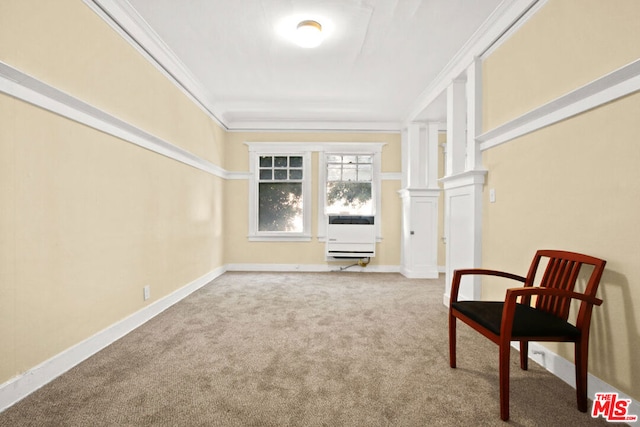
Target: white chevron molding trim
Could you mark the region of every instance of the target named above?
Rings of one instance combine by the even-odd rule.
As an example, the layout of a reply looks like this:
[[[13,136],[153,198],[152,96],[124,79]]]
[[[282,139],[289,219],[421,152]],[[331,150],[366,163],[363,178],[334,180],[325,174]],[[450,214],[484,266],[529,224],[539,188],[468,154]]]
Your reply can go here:
[[[485,150],[584,112],[635,92],[640,91],[640,59],[618,69],[529,112],[478,136],[476,141],[480,143],[481,150]]]
[[[0,91],[8,95],[67,118],[175,160],[222,178],[227,178],[228,173],[222,168],[208,161],[109,114],[24,73],[17,69],[5,63],[0,60]]]
[[[226,272],[225,268],[221,267],[210,272],[146,307],[90,337],[74,346],[67,349],[48,360],[0,386],[0,412],[22,399],[117,340],[146,322]]]

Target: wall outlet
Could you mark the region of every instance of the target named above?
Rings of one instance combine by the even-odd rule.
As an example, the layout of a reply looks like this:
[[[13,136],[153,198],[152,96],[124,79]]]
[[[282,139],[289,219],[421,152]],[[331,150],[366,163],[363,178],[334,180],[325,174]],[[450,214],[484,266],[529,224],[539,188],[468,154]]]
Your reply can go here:
[[[496,195],[495,188],[494,190],[493,188],[489,190],[489,197],[490,203],[495,203],[496,201]]]
[[[143,297],[145,301],[149,299],[150,297],[150,286],[148,285],[143,287]]]

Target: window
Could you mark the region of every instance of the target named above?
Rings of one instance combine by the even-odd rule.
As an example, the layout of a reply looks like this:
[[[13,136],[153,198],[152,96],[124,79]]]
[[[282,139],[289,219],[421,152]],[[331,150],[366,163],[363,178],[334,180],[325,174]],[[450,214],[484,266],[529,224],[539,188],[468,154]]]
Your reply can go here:
[[[250,241],[311,241],[311,216],[316,215],[318,240],[325,241],[328,215],[340,214],[355,215],[374,215],[378,238],[381,238],[381,201],[379,196],[381,177],[381,154],[384,143],[374,142],[358,142],[354,143],[328,142],[245,142],[249,149],[250,158],[249,189],[248,237]],[[312,181],[317,185],[313,203],[311,187]],[[312,171],[312,153],[316,153],[314,167]]]
[[[299,146],[284,147],[284,144],[257,144],[250,144],[250,150],[252,154],[251,167],[252,177],[250,185],[249,239],[254,241],[267,240],[310,240],[311,217],[310,174],[310,152],[296,152]]]
[[[258,212],[258,232],[288,232],[299,233],[303,232],[303,196],[302,187],[304,170],[303,169],[303,156],[263,155],[259,157]]]
[[[351,155],[327,154],[326,161],[326,185],[325,192],[326,196],[325,213],[330,214],[353,215],[372,215],[374,211],[374,205],[372,184],[373,174],[373,155]]]
[[[382,221],[381,214],[381,154],[384,143],[370,142],[359,142],[357,143],[324,143],[319,156],[318,185],[318,202],[319,208],[317,212],[318,238],[321,242],[326,240],[327,225],[329,215],[352,215],[375,216],[376,234],[378,240],[382,239],[381,228]]]

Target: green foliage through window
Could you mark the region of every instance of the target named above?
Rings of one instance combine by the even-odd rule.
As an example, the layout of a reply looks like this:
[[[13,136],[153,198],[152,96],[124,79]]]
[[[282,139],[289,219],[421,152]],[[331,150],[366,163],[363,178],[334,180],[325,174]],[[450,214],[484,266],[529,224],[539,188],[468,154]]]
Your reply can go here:
[[[303,156],[279,156],[261,156],[259,160],[258,212],[258,231],[265,232],[303,232],[303,196],[302,191],[303,169]]]
[[[372,214],[372,167],[373,155],[338,155],[332,154],[327,156],[327,185],[326,189],[327,213],[368,214]]]

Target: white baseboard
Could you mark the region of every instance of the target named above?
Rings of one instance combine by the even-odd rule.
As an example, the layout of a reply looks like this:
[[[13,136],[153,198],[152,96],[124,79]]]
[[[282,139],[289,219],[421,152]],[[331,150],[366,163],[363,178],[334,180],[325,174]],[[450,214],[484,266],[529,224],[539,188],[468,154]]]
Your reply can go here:
[[[227,271],[264,272],[333,272],[337,271],[352,272],[391,273],[400,273],[400,266],[396,265],[369,265],[365,267],[356,266],[349,266],[355,264],[357,260],[350,261],[345,259],[345,261],[335,262],[324,264],[227,264]],[[340,269],[348,266],[348,268],[341,270]]]
[[[224,273],[226,268],[222,267],[212,271],[188,284],[169,295],[147,306],[135,313],[56,355],[37,366],[0,385],[0,412],[14,404],[96,353],[146,322],[168,308]]]
[[[258,271],[281,272],[286,271],[325,272],[339,270],[340,266],[323,264],[313,265],[283,264],[229,264],[203,276],[102,331],[22,374],[0,385],[0,412],[17,402],[141,325],[227,271]],[[531,342],[529,348],[529,357],[575,389],[575,368],[573,363],[537,343]],[[629,414],[640,415],[640,403],[595,376],[588,374],[588,397],[593,400],[596,392],[618,393],[620,398],[631,399]],[[373,266],[361,267],[357,266],[343,271],[400,272],[400,266]],[[444,295],[443,302],[448,305],[448,296]],[[514,343],[516,350],[518,344]]]
[[[413,269],[409,269],[402,267],[400,271],[401,274],[408,278],[414,279],[437,279],[439,276],[439,272],[437,268],[427,268]]]
[[[444,293],[443,296],[443,305],[448,308],[450,304],[450,294],[448,293]]]
[[[575,364],[551,351],[539,343],[534,342],[530,342],[529,347],[529,358],[539,364],[553,374],[574,388],[576,387],[575,382]],[[587,391],[588,397],[593,401],[595,397],[595,393],[617,393],[621,399],[631,399],[631,404],[628,409],[629,414],[640,416],[640,403],[592,374],[588,374],[587,387]],[[519,351],[519,343],[515,342],[511,345]]]

